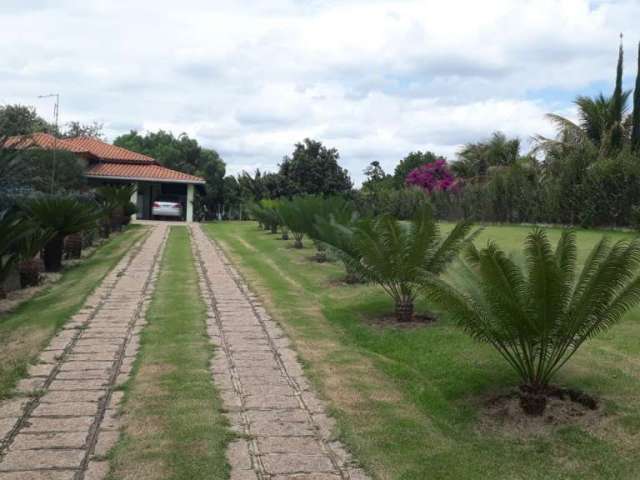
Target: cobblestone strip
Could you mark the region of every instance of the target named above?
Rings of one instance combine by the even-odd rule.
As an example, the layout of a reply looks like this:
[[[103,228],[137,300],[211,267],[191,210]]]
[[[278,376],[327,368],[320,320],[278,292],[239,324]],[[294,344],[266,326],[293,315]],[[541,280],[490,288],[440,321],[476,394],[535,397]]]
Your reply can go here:
[[[105,278],[101,284],[90,296],[83,307],[52,340],[29,371],[29,376],[19,383],[16,391],[22,396],[0,404],[0,433],[3,439],[0,449],[0,480],[98,480],[106,477],[108,466],[104,456],[117,440],[119,427],[116,407],[123,394],[114,388],[126,381],[138,348],[140,331],[143,327],[144,312],[149,303],[167,233],[167,226],[157,226],[135,246]]]
[[[276,322],[271,319],[266,311],[218,246],[206,236],[199,225],[192,225],[191,229],[193,250],[199,277],[200,288],[208,309],[207,332],[217,349],[211,364],[213,378],[223,400],[224,406],[233,429],[245,437],[233,442],[228,449],[227,456],[232,468],[230,480],[336,480],[341,479],[364,480],[369,478],[356,465],[341,443],[331,439],[335,423],[326,413],[326,407],[314,393],[288,340]]]

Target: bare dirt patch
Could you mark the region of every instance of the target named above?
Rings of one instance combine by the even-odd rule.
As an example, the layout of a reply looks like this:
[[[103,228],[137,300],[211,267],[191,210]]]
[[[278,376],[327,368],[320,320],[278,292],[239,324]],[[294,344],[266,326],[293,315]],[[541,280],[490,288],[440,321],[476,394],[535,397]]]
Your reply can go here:
[[[398,321],[394,314],[388,314],[387,315],[371,317],[364,317],[364,320],[367,324],[377,328],[393,328],[401,330],[410,330],[429,327],[434,325],[438,320],[436,316],[431,314],[418,314],[414,315],[413,320],[409,322],[404,322]]]
[[[542,416],[533,416],[525,414],[520,405],[520,396],[516,390],[510,392],[484,397],[477,402],[477,406],[480,411],[478,426],[478,430],[484,433],[492,433],[517,438],[548,436],[559,428],[570,426],[579,426],[589,430],[602,422],[607,417],[603,409],[599,407],[593,398],[580,392],[564,389],[558,389],[547,396],[547,406]]]

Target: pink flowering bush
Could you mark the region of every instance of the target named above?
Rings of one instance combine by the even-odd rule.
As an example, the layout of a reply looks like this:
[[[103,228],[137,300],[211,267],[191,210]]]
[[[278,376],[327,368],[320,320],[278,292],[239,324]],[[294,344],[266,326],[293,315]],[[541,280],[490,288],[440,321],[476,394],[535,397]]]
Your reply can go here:
[[[416,186],[421,188],[430,193],[434,191],[445,191],[456,190],[460,187],[458,180],[451,171],[448,166],[445,159],[440,159],[433,162],[425,164],[411,171],[406,178],[404,183],[408,186]]]

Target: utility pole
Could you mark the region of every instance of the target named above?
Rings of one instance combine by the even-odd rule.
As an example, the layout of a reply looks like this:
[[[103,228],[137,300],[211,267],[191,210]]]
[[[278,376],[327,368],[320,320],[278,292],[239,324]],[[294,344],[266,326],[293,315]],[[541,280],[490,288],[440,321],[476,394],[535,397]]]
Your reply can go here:
[[[53,136],[54,137],[53,154],[53,161],[51,177],[51,192],[53,195],[55,188],[56,159],[57,147],[57,137],[59,125],[59,99],[60,95],[57,93],[55,94],[49,94],[38,96],[38,98],[51,98],[55,97],[56,101],[54,107],[55,129]]]

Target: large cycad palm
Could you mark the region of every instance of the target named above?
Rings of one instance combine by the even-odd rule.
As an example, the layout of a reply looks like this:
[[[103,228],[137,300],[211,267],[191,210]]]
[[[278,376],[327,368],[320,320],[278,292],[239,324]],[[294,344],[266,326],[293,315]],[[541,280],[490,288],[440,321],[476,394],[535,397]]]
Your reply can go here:
[[[418,291],[418,281],[425,272],[430,272],[433,276],[443,272],[470,238],[471,223],[464,221],[457,224],[447,236],[442,237],[429,205],[424,205],[411,222],[402,222],[387,214],[374,219],[364,219],[357,222],[347,245],[350,251],[344,251],[345,258],[352,270],[368,281],[379,285],[394,299],[396,316],[399,321],[411,321],[414,313],[414,304]],[[341,248],[341,244],[334,247]]]
[[[54,234],[51,240],[45,245],[43,258],[46,271],[57,271],[61,270],[64,237],[71,234],[77,233],[83,230],[95,227],[97,220],[102,216],[102,212],[93,204],[81,202],[75,198],[68,196],[46,196],[31,200],[24,205],[27,216],[43,229],[51,230]]]
[[[466,256],[471,269],[463,290],[455,287],[434,276],[427,276],[423,282],[424,292],[437,304],[445,310],[475,339],[492,345],[521,377],[521,405],[528,414],[541,414],[544,410],[551,381],[560,368],[566,363],[586,340],[611,327],[630,309],[640,301],[640,240],[620,241],[612,245],[605,237],[595,246],[578,275],[576,268],[577,251],[574,231],[564,231],[554,251],[544,231],[536,228],[528,235],[524,247],[526,269],[521,268],[493,242],[481,251],[470,245]]]

